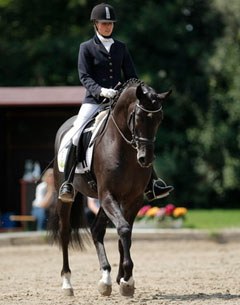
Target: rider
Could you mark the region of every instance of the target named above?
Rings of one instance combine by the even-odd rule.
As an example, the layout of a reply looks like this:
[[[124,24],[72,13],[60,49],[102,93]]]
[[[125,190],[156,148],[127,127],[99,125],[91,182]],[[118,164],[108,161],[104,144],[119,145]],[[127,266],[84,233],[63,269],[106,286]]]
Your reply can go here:
[[[125,81],[137,77],[134,65],[131,57],[125,44],[112,38],[112,34],[116,17],[114,9],[110,4],[102,3],[93,7],[90,18],[93,23],[95,31],[95,36],[91,39],[85,42],[80,45],[78,63],[78,68],[80,80],[83,85],[86,89],[86,95],[78,114],[76,121],[74,123],[75,132],[67,155],[66,164],[64,171],[65,181],[60,188],[59,193],[59,198],[64,202],[73,202],[75,193],[73,183],[74,174],[77,161],[76,155],[78,142],[80,135],[85,124],[91,116],[105,106],[103,99],[113,99],[117,92],[114,88],[121,80],[121,73]],[[152,176],[146,190],[145,194],[148,200],[152,200],[168,196],[169,192],[173,190],[173,186],[167,186],[165,182],[157,177],[153,169]]]

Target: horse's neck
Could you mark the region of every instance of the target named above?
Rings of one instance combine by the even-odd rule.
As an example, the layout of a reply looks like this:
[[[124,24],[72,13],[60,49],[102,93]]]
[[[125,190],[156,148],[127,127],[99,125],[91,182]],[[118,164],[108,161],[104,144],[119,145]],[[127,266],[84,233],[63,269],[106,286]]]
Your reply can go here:
[[[118,123],[119,125],[123,126],[125,122],[125,126],[127,126],[127,121],[130,111],[131,113],[136,102],[136,88],[132,87],[127,89],[121,94],[115,106],[113,111],[113,115],[115,119]]]

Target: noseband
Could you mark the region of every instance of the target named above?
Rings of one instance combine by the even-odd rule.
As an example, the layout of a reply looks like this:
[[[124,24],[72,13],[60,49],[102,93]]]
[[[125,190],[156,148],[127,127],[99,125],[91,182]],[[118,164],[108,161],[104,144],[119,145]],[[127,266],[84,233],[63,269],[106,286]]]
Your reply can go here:
[[[136,108],[138,108],[144,112],[148,114],[153,114],[162,111],[162,104],[161,107],[155,110],[149,110],[145,108],[141,105],[139,104],[139,100],[138,100],[135,106],[135,108],[131,115],[129,124],[128,124],[130,129],[132,132],[132,139],[134,139],[135,144],[138,145],[138,143],[143,143],[146,145],[153,146],[155,141],[156,141],[156,137],[154,137],[150,139],[142,137],[137,136],[136,133],[135,118],[136,112]],[[132,120],[132,130],[131,130],[130,126]]]
[[[149,110],[145,108],[141,105],[139,104],[139,100],[137,100],[137,102],[135,106],[135,108],[132,112],[129,119],[128,126],[130,130],[132,135],[132,139],[130,140],[127,139],[118,126],[114,118],[112,112],[111,114],[111,118],[116,128],[120,134],[121,136],[125,141],[127,143],[133,147],[135,149],[137,149],[139,145],[139,143],[144,143],[144,145],[149,146],[153,146],[155,141],[156,141],[156,137],[154,137],[150,139],[142,137],[137,136],[136,131],[136,124],[135,120],[136,112],[136,108],[138,108],[144,112],[148,114],[153,114],[162,111],[162,106],[155,110]],[[132,124],[132,129],[131,127]]]

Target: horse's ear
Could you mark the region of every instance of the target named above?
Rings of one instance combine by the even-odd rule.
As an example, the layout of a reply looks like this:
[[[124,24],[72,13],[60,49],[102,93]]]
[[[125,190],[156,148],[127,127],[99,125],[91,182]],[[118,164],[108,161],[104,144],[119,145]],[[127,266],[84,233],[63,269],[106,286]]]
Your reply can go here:
[[[172,90],[169,90],[169,91],[162,93],[158,94],[158,97],[162,100],[166,99],[172,92]]]
[[[136,91],[136,95],[138,99],[141,99],[142,96],[147,94],[148,90],[147,90],[146,86],[145,86],[141,84],[139,86],[138,84]]]

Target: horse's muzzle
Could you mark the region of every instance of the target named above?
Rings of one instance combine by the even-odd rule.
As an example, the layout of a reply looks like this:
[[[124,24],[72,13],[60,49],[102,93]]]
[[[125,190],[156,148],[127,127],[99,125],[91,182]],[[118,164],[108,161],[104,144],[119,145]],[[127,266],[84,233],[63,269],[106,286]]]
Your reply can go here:
[[[153,151],[154,150],[150,148],[146,149],[146,146],[144,146],[140,148],[137,148],[137,160],[140,166],[146,168],[147,168],[153,165],[152,164],[155,158]]]

